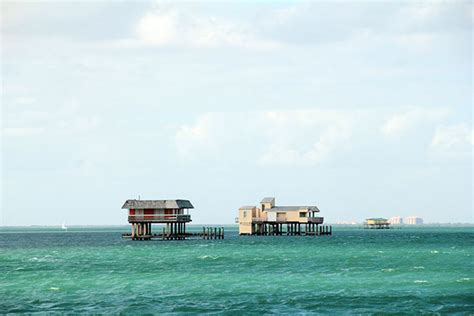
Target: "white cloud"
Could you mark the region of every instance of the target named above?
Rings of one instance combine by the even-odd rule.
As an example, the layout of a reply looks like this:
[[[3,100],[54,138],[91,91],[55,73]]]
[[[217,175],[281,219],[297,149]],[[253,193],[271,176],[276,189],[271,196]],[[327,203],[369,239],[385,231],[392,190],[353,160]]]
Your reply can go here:
[[[171,43],[178,40],[177,35],[178,35],[177,24],[177,13],[173,11],[160,14],[152,13],[148,13],[139,20],[137,27],[137,32],[139,39],[143,42],[147,44],[156,45],[163,45]]]
[[[421,124],[426,123],[439,121],[445,118],[449,115],[449,111],[443,108],[431,109],[424,109],[416,108],[401,113],[397,113],[388,118],[382,128],[383,134],[389,137],[399,137],[404,135],[410,131],[414,129]]]
[[[441,126],[437,128],[432,139],[431,144],[431,148],[434,152],[450,156],[462,154],[471,152],[474,144],[474,130],[465,124],[461,123],[456,125]]]
[[[357,111],[344,112],[325,110],[300,110],[298,111],[256,111],[235,113],[208,113],[197,118],[194,124],[181,126],[178,130],[175,138],[178,155],[185,160],[206,159],[228,160],[239,159],[253,160],[262,166],[277,165],[314,165],[328,160],[338,150],[350,147],[350,141],[355,121],[358,115]]]
[[[423,21],[432,19],[436,17],[441,13],[443,4],[441,2],[431,1],[423,1],[425,2],[412,3],[405,7],[405,9],[401,11],[412,19],[421,20]]]
[[[211,16],[200,16],[193,14],[186,14],[175,9],[161,9],[149,12],[142,17],[138,22],[136,29],[138,39],[138,43],[132,40],[124,40],[120,41],[120,45],[141,45],[160,46],[169,45],[199,47],[236,47],[252,49],[273,49],[280,45],[276,41],[261,39],[253,32],[251,27],[237,22]]]
[[[178,155],[182,158],[191,160],[196,157],[204,151],[207,152],[214,152],[216,147],[214,138],[217,131],[215,129],[215,120],[213,114],[206,114],[206,115],[199,117],[193,126],[184,125],[179,128],[175,136],[176,144]]]
[[[48,134],[49,136],[53,135],[77,135],[75,136],[89,134],[95,131],[100,127],[101,121],[100,117],[96,115],[84,114],[80,106],[74,102],[70,102],[60,107],[50,111],[42,110],[35,110],[20,108],[6,112],[5,111],[4,128],[4,136],[33,136],[42,133]]]
[[[350,140],[352,136],[354,124],[360,112],[354,111],[310,110],[302,110],[298,111],[287,111],[269,112],[263,113],[266,119],[265,132],[268,136],[268,146],[265,147],[259,159],[259,163],[264,166],[271,165],[314,165],[328,160],[334,152],[341,150],[350,146]]]
[[[425,52],[431,48],[433,43],[436,39],[436,35],[432,33],[410,33],[408,34],[403,34],[397,37],[396,38],[396,42],[400,45],[405,47],[411,50],[419,52]]]
[[[290,144],[280,145],[272,144],[266,148],[258,162],[263,166],[272,165],[314,165],[328,160],[333,152],[338,150],[344,143],[350,139],[350,134],[343,130],[337,128],[331,127],[320,132],[320,134],[317,138],[313,140],[309,149],[299,149]]]
[[[175,135],[176,148],[178,156],[185,161],[211,160],[215,161],[252,161],[261,166],[313,166],[343,159],[347,154],[356,154],[361,159],[367,159],[364,153],[357,150],[358,147],[367,148],[372,147],[382,151],[383,146],[391,146],[386,137],[395,138],[417,131],[420,137],[410,137],[406,147],[416,141],[420,152],[425,152],[436,146],[449,147],[448,136],[452,135],[454,143],[466,138],[465,129],[439,129],[431,145],[423,135],[430,132],[451,113],[445,108],[433,109],[417,108],[393,114],[384,111],[352,110],[333,110],[329,109],[313,110],[290,110],[207,113],[198,117],[193,124],[180,126]],[[382,134],[379,133],[382,121]]]
[[[17,104],[24,105],[28,105],[36,103],[36,99],[32,97],[25,96],[23,97],[19,97],[15,98],[14,102]]]
[[[3,129],[3,133],[2,134],[6,137],[17,137],[34,136],[40,134],[44,132],[44,128],[23,127],[7,127]]]

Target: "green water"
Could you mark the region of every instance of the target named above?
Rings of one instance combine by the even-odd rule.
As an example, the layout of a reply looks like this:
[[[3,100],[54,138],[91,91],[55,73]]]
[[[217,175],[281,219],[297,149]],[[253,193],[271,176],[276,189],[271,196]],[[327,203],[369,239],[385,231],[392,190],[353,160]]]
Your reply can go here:
[[[234,227],[227,227],[225,240],[149,241],[122,240],[120,233],[128,232],[129,228],[70,228],[66,233],[57,228],[0,228],[0,313],[123,313],[132,314],[155,313],[217,313],[240,314],[282,313],[287,314],[303,313],[352,314],[386,312],[461,314],[474,314],[474,231],[472,227],[431,227],[384,230],[367,230],[351,227],[333,227],[333,236],[309,237],[239,237]]]

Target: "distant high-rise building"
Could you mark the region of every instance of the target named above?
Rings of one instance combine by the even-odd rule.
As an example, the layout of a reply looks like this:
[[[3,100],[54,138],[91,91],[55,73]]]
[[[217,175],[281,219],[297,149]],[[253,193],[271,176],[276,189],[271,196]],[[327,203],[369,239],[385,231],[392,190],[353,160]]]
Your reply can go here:
[[[403,218],[401,217],[392,217],[391,219],[390,217],[389,223],[393,225],[393,224],[397,225],[399,224],[403,224]]]
[[[423,219],[419,217],[413,216],[406,218],[405,223],[409,225],[419,225],[423,224]]]

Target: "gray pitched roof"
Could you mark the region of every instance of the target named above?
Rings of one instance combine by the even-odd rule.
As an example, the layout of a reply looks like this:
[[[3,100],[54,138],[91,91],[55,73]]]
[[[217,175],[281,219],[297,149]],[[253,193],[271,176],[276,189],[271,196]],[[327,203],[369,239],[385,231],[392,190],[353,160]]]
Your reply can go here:
[[[274,202],[275,198],[273,197],[268,197],[264,198],[261,202],[262,203],[269,203]]]
[[[256,208],[256,206],[243,206],[238,209],[240,210],[250,210],[254,208]]]
[[[305,211],[305,210],[309,211],[320,212],[320,210],[315,206],[276,206],[269,209],[265,209],[264,211],[271,212],[279,212],[298,211]]]
[[[122,209],[173,209],[194,208],[189,200],[127,200],[122,207]]]

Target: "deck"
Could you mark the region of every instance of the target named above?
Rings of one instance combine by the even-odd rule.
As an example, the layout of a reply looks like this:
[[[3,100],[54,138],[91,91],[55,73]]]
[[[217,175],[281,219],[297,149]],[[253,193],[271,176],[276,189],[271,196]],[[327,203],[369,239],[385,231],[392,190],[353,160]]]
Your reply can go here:
[[[224,239],[225,233],[224,227],[203,227],[201,232],[192,232],[194,233],[187,232],[183,232],[179,233],[172,231],[166,231],[164,227],[161,233],[147,234],[136,236],[134,236],[130,233],[123,233],[122,236],[123,239],[141,240],[184,240],[190,238],[215,239]]]

